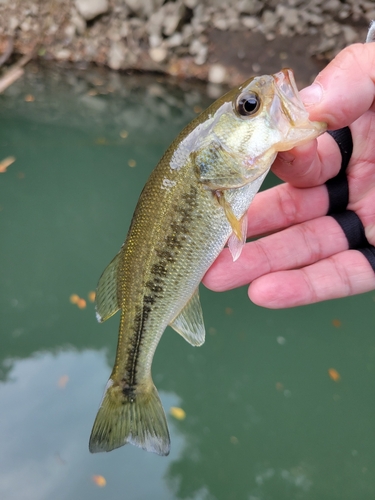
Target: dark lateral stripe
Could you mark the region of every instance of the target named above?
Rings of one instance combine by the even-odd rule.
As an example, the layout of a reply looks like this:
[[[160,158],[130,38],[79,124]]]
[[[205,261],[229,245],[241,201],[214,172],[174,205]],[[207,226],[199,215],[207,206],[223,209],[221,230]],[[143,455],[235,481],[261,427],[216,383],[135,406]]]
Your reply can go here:
[[[144,323],[147,318],[150,311],[150,307],[146,305],[143,305],[142,312],[137,316],[135,320],[136,326],[133,337],[131,347],[129,351],[128,367],[127,369],[129,378],[128,382],[130,386],[134,386],[136,383],[136,375],[138,362],[140,354],[141,344],[144,333]]]

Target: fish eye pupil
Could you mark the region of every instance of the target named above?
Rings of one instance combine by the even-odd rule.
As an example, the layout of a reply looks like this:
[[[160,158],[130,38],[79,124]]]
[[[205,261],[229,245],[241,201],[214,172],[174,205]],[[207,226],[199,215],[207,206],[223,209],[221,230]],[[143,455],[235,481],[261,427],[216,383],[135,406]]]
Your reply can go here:
[[[237,109],[239,114],[243,116],[249,116],[253,114],[258,110],[260,105],[260,101],[259,97],[255,94],[251,93],[252,94],[247,94],[240,97],[237,104]]]

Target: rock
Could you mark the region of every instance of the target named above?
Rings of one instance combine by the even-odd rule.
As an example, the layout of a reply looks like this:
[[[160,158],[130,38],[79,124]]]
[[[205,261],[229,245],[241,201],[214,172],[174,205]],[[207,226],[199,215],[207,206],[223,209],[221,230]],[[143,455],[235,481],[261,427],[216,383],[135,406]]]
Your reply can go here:
[[[99,15],[107,12],[108,8],[108,0],[75,0],[75,5],[78,11],[86,21],[92,20]]]
[[[191,9],[194,9],[198,4],[199,0],[184,0],[184,2],[185,6]]]
[[[86,27],[86,23],[84,19],[80,16],[76,9],[72,9],[71,14],[71,22],[75,27],[77,34],[82,35],[85,31]]]
[[[356,42],[358,37],[357,32],[357,31],[350,26],[348,25],[343,25],[342,28],[346,44],[349,45]]]
[[[178,47],[183,44],[183,37],[181,33],[174,33],[171,37],[166,40],[166,42],[167,46],[171,48]]]
[[[160,63],[164,62],[167,58],[168,54],[168,52],[166,48],[162,46],[151,48],[150,47],[149,52],[150,57],[154,62],[159,63]]]
[[[164,19],[163,24],[163,31],[166,36],[172,35],[176,30],[178,26],[185,14],[185,5],[181,2],[176,2],[174,3],[170,2],[163,6]]]
[[[116,70],[120,69],[123,65],[125,61],[127,49],[124,43],[120,41],[114,41],[111,45],[108,54],[108,65],[111,69]]]
[[[259,19],[254,16],[245,16],[241,18],[241,21],[244,27],[251,30],[255,30],[259,25],[260,24]]]
[[[67,49],[62,49],[56,52],[55,53],[55,57],[59,60],[69,60],[71,56],[71,51]]]
[[[150,16],[161,8],[165,0],[123,0],[124,2],[130,10],[139,16],[146,19],[150,18]]]
[[[275,27],[278,21],[278,18],[275,12],[269,10],[265,10],[262,16],[262,30],[264,33],[268,33],[272,31]]]
[[[217,84],[216,85],[224,83],[227,75],[226,68],[220,64],[215,64],[210,67],[208,75],[208,81],[213,84]]]
[[[261,11],[263,7],[262,3],[258,0],[240,0],[237,4],[237,8],[238,12],[245,14],[252,15],[258,14]]]

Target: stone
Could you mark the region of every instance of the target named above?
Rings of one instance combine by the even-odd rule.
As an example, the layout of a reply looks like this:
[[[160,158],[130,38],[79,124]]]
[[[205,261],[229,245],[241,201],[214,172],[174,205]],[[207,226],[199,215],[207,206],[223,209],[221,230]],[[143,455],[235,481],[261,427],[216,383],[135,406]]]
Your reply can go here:
[[[140,17],[148,19],[152,14],[156,12],[163,6],[164,0],[124,0],[124,2],[130,10],[136,14]]]
[[[87,21],[91,20],[98,16],[98,15],[106,13],[108,10],[108,0],[75,0],[75,6],[83,18]]]
[[[258,0],[240,0],[237,4],[237,8],[238,12],[245,14],[252,15],[258,14],[261,11],[263,7],[262,3]]]
[[[125,61],[127,49],[123,42],[119,41],[114,41],[111,45],[108,54],[108,65],[111,69],[115,70],[119,70],[123,65]]]
[[[244,27],[251,30],[255,30],[259,25],[260,24],[259,19],[254,16],[245,16],[241,18],[241,21]]]
[[[55,57],[59,60],[69,60],[71,56],[71,51],[67,49],[61,49],[55,53]]]
[[[81,35],[85,32],[86,28],[86,23],[84,19],[79,14],[76,9],[72,9],[71,14],[71,22],[75,27],[77,34]]]
[[[151,48],[150,47],[149,52],[150,57],[154,62],[159,63],[160,63],[164,62],[167,58],[168,54],[168,52],[166,48],[162,46]]]
[[[210,67],[208,75],[208,80],[210,83],[218,85],[224,83],[226,79],[227,75],[226,68],[220,64],[215,64]]]

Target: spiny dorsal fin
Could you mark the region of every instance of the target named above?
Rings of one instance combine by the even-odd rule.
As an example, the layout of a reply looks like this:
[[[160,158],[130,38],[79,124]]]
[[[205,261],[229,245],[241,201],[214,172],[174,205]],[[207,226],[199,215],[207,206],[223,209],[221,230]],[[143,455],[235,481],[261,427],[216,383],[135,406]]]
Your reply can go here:
[[[176,318],[169,325],[182,336],[189,343],[194,346],[199,346],[203,344],[205,339],[205,330],[202,310],[199,298],[199,290],[197,288],[190,300],[187,303]]]
[[[119,252],[106,268],[102,274],[99,280],[96,292],[96,317],[99,322],[103,322],[112,316],[119,310],[121,306],[118,294],[118,288],[117,283],[118,271],[120,260],[120,254]]]

